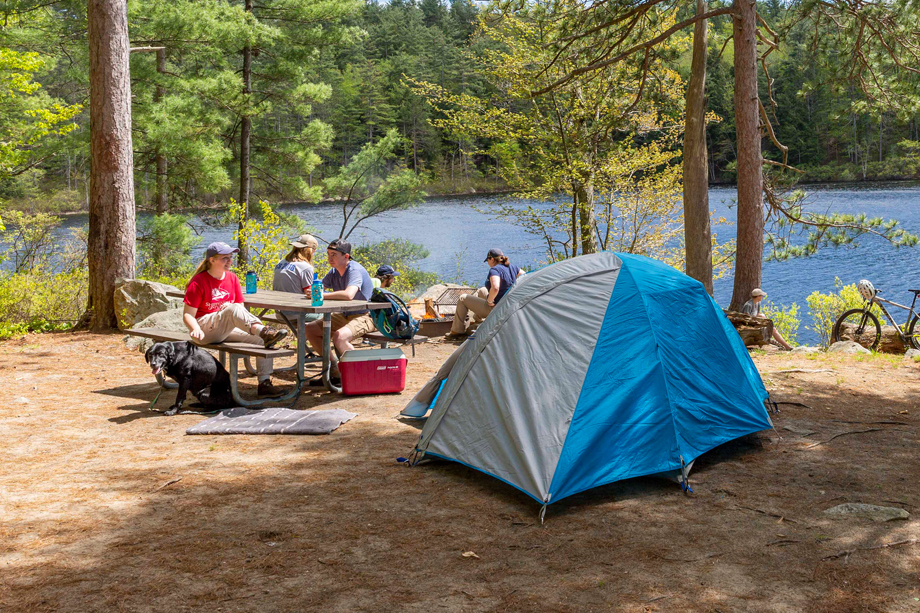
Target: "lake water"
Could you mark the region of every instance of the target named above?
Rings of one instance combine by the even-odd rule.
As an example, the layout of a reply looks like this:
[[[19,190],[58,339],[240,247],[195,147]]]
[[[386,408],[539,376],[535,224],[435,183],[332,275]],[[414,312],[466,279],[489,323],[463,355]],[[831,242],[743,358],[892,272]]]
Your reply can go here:
[[[434,272],[447,279],[480,279],[487,270],[482,260],[490,247],[499,246],[517,264],[527,267],[539,266],[546,258],[545,247],[539,239],[510,223],[494,220],[473,208],[487,209],[492,200],[489,196],[431,199],[416,208],[369,220],[350,237],[353,244],[376,242],[390,238],[401,238],[426,246],[431,255],[418,264],[421,269]],[[920,255],[918,249],[895,249],[878,236],[863,236],[853,248],[828,248],[809,258],[764,263],[762,287],[769,293],[769,301],[779,305],[799,304],[802,326],[799,331],[799,342],[816,342],[817,336],[804,327],[811,324],[804,298],[813,291],[829,292],[833,290],[835,276],[848,285],[866,277],[883,290],[885,296],[898,302],[910,304],[911,296],[906,290],[920,287],[920,280],[913,277]],[[920,234],[920,184],[852,184],[805,187],[810,195],[809,209],[853,213],[865,212],[871,216],[899,219],[906,230]],[[341,207],[333,204],[284,206],[285,211],[295,213],[327,240],[335,237],[341,223]],[[734,221],[734,188],[720,188],[710,190],[710,205],[718,217]],[[714,283],[716,301],[723,306],[729,304],[733,279],[728,275]],[[206,228],[202,235],[201,247],[216,239],[231,242],[232,228]],[[734,224],[713,228],[721,241],[735,237]],[[73,216],[66,219],[65,228],[87,224],[87,216]]]

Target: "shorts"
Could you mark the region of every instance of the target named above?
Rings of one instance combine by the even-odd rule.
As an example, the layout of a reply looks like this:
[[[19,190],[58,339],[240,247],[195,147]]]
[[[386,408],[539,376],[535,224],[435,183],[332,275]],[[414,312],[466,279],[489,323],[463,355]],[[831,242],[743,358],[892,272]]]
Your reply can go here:
[[[354,339],[358,339],[371,332],[376,330],[373,320],[369,314],[353,314],[333,313],[331,316],[331,330],[334,332],[344,327],[349,329],[352,333]]]

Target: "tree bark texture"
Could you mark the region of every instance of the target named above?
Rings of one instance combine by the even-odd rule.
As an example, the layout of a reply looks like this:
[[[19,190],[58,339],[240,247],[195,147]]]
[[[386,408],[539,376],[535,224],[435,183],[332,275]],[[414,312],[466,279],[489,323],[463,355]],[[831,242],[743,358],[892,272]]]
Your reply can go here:
[[[763,186],[761,140],[758,99],[756,30],[757,29],[755,0],[735,0],[733,18],[734,69],[735,75],[734,102],[737,148],[737,243],[733,292],[729,309],[738,310],[750,297],[750,292],[761,284],[764,221],[762,199]]]
[[[239,223],[240,237],[238,243],[239,252],[238,259],[240,266],[244,266],[248,261],[248,246],[242,234],[243,227],[249,216],[251,138],[252,120],[249,114],[248,101],[252,91],[252,46],[246,45],[243,49],[243,67],[242,71],[243,85],[243,92],[247,101],[247,106],[241,119],[240,148],[240,178],[239,201],[242,208],[242,215]],[[246,0],[245,7],[246,12],[252,13],[253,7],[252,0]]]
[[[158,150],[156,156],[156,213],[159,215],[167,212],[168,208],[167,179],[167,159],[165,155]],[[166,70],[166,56],[165,49],[157,49],[157,72],[161,75],[165,74]],[[157,102],[161,101],[165,93],[165,86],[158,85],[153,99]]]
[[[90,330],[103,331],[117,326],[114,302],[114,283],[118,277],[133,278],[135,273],[135,241],[136,237],[131,124],[131,98],[129,64],[129,44],[126,1],[121,0],[88,0],[88,37],[90,68],[90,114],[91,170],[90,177],[88,254]]]
[[[595,216],[594,201],[595,195],[593,182],[593,178],[579,187],[578,192],[580,229],[580,241],[582,254],[589,254],[597,252],[597,241],[595,233],[596,220]]]
[[[694,30],[691,72],[686,100],[685,125],[683,155],[683,196],[686,274],[702,283],[709,294],[713,295],[713,279],[711,234],[708,193],[708,161],[705,126],[706,105],[705,96],[707,39],[707,20],[696,21]],[[706,13],[707,8],[706,0],[696,0],[696,11],[698,15]]]

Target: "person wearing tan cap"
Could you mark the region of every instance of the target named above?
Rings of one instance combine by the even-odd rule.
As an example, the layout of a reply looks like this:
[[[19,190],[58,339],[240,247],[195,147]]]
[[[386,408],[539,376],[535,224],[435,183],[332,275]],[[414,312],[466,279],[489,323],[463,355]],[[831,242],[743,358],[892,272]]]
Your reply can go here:
[[[742,307],[741,312],[754,317],[764,317],[761,312],[761,304],[767,293],[759,288],[754,288],[751,293],[751,299],[746,302]],[[785,340],[774,325],[773,330],[773,339],[782,347],[786,350],[791,350],[792,348]]]

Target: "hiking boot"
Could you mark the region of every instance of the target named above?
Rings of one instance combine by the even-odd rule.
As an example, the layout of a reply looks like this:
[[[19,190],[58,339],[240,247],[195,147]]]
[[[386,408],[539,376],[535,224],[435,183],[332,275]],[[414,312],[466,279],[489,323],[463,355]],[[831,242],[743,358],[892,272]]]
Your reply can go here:
[[[269,349],[273,348],[288,335],[288,331],[285,329],[279,329],[268,326],[265,326],[259,333],[260,338],[263,340],[265,349]]]
[[[288,391],[286,388],[275,386],[270,379],[259,382],[258,386],[257,395],[261,397],[279,397],[284,395]]]

